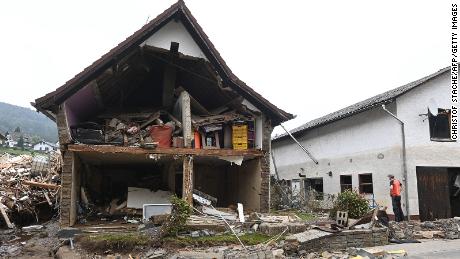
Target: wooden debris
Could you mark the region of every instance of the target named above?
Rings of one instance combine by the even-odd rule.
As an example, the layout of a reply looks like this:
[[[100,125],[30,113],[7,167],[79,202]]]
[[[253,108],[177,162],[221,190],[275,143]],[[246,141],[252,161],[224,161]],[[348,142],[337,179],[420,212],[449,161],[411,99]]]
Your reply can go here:
[[[60,185],[60,174],[62,170],[62,163],[60,154],[55,153],[51,153],[46,155],[41,155],[34,157],[27,155],[14,156],[7,154],[0,155],[0,204],[2,216],[7,226],[11,227],[11,223],[24,217],[29,218],[34,218],[38,220],[40,211],[44,211],[38,209],[39,205],[45,204],[49,205],[49,210],[55,209],[55,205],[59,200],[58,196]]]
[[[35,187],[43,188],[47,189],[51,189],[55,190],[60,188],[60,186],[59,185],[43,183],[31,181],[23,181],[22,183],[25,185],[27,185]]]
[[[11,222],[4,208],[5,208],[5,204],[4,206],[1,202],[0,204],[0,211],[9,229],[10,228],[14,228],[14,226]]]

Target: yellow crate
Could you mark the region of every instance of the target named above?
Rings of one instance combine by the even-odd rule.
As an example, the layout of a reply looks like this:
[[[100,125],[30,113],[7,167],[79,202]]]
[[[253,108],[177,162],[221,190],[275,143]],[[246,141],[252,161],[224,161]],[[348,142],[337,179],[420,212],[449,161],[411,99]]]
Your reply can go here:
[[[233,139],[232,143],[246,143],[249,141],[246,139]]]
[[[233,138],[239,138],[246,137],[247,139],[247,125],[238,126],[234,125],[232,129],[232,134]]]
[[[233,133],[236,134],[247,133],[247,125],[233,125],[232,128]]]
[[[234,125],[232,126],[233,130],[238,129],[247,130],[247,125]]]
[[[233,135],[232,138],[234,140],[244,139],[248,139],[248,135],[246,134],[242,135],[244,134],[240,135]]]
[[[233,143],[233,149],[238,150],[244,150],[248,149],[248,144],[246,143]]]

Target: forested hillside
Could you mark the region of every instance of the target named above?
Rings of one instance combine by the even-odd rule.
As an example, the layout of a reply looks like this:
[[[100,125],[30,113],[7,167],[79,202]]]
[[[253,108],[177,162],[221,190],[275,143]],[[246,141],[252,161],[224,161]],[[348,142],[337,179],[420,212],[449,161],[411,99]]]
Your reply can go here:
[[[57,129],[55,123],[51,120],[42,114],[35,111],[35,110],[6,103],[0,102],[0,132],[4,133],[7,131],[12,132],[18,127],[20,128],[21,132],[26,133],[32,136],[37,136],[51,142],[57,142]]]

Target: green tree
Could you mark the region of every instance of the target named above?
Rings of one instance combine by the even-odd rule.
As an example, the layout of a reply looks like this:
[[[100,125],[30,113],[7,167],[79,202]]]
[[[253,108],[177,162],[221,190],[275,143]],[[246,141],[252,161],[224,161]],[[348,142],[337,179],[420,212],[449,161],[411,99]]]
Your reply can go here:
[[[15,128],[17,129],[14,130],[14,132],[18,133],[22,132],[21,131],[19,126]]]
[[[24,137],[21,135],[18,141],[17,146],[21,148],[23,151],[24,149]]]

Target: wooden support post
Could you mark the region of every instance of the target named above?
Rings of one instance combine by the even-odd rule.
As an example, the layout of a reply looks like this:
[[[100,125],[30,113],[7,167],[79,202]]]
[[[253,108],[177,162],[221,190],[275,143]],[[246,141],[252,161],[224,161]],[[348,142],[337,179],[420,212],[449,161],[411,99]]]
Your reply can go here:
[[[164,107],[171,107],[173,103],[173,98],[175,86],[177,72],[176,67],[171,64],[166,64],[163,76],[163,86],[162,103]],[[178,52],[179,44],[180,43],[171,42],[170,52],[170,56],[169,60],[172,64],[173,63]]]
[[[192,130],[191,113],[190,98],[189,94],[185,91],[184,91],[180,94],[179,99],[181,109],[182,121],[182,126],[184,142],[184,146],[189,148],[190,146],[191,148],[192,134]]]
[[[183,193],[182,197],[189,205],[193,205],[193,156],[185,156],[183,162]]]

